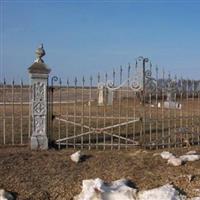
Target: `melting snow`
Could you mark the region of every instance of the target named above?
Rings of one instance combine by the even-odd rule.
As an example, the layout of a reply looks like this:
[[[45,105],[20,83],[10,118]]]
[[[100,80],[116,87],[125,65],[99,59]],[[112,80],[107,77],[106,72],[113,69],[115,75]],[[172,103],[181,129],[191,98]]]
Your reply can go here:
[[[127,180],[123,179],[118,180],[113,182],[109,184],[105,183],[102,179],[96,178],[97,179],[83,180],[82,184],[82,192],[78,195],[74,197],[74,200],[187,200],[200,200],[200,197],[191,198],[187,198],[179,193],[173,186],[169,184],[156,188],[150,190],[142,191],[137,192],[137,189],[129,186]],[[175,166],[179,166],[188,161],[193,161],[200,160],[200,155],[197,154],[196,151],[191,151],[179,157],[174,156],[172,153],[165,151],[160,154],[163,159],[167,159],[169,164]],[[71,159],[77,163],[80,159],[80,151],[71,155]]]
[[[200,160],[200,155],[198,155],[196,151],[190,151],[186,153],[186,154],[179,157],[175,157],[172,153],[165,151],[163,151],[160,155],[163,159],[167,159],[168,160],[168,164],[170,164],[174,166],[179,166],[186,162],[191,161],[195,161]]]
[[[128,186],[128,181],[124,179],[121,179],[113,182],[109,184],[98,178],[95,179],[83,180],[82,185],[82,192],[78,195],[74,197],[74,200],[200,200],[200,197],[188,198],[185,196],[180,194],[179,191],[174,188],[173,185],[167,184],[163,186],[156,188],[144,191],[141,191],[137,192],[137,189]]]
[[[110,184],[105,183],[104,181],[98,178],[94,179],[86,180],[83,180],[82,184],[83,184],[82,188],[82,192],[73,199],[76,200],[136,200],[135,197],[136,193],[136,189],[132,188],[127,185],[127,181],[124,179],[119,180],[115,181]]]
[[[165,151],[164,151],[160,154],[163,159],[168,159],[173,156],[173,154],[169,152]]]
[[[180,156],[180,159],[185,162],[190,161],[195,161],[200,159],[200,155],[196,155],[195,153],[195,155],[189,154],[190,155],[186,155]]]
[[[171,185],[169,184],[164,185],[164,186],[149,190],[141,192],[139,192],[138,196],[138,200],[184,200],[187,198],[184,196],[180,195],[178,191]]]
[[[72,161],[78,163],[80,161],[81,157],[81,151],[76,151],[78,152],[73,153],[70,157]]]
[[[193,155],[198,153],[195,151],[190,151],[185,154],[187,155]]]
[[[178,158],[174,157],[176,156],[171,156],[168,160],[168,162],[166,163],[173,165],[174,166],[178,166],[182,165],[183,162],[182,159]]]
[[[15,199],[13,195],[9,192],[5,191],[4,189],[0,189],[0,200],[14,200]]]

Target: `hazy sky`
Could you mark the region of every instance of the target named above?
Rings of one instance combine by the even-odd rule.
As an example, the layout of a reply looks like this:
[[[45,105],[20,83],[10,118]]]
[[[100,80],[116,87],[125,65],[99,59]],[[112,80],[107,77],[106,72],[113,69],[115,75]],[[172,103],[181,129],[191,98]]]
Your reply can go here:
[[[39,1],[0,0],[1,8],[1,27],[0,31],[1,35],[1,47],[0,58],[1,58],[0,75],[2,80],[3,75],[9,79],[14,78],[18,81],[21,77],[28,79],[27,69],[33,62],[35,58],[35,50],[40,43],[44,43],[44,47],[46,51],[45,61],[52,70],[51,75],[57,75],[63,78],[85,75],[95,75],[99,72],[106,72],[111,73],[113,68],[117,68],[121,65],[125,66],[129,63],[133,64],[136,57],[142,55],[151,59],[153,64],[157,64],[162,69],[191,78],[200,79],[200,1],[189,0],[184,1],[123,1]]]

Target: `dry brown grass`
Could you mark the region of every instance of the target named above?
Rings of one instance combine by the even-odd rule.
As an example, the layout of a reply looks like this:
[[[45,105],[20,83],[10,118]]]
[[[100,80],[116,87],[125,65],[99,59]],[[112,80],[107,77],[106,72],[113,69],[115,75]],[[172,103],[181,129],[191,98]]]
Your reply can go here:
[[[112,181],[117,179],[126,178],[135,183],[139,190],[154,188],[168,183],[172,183],[182,191],[186,193],[190,198],[198,195],[196,189],[200,189],[200,161],[190,162],[178,167],[169,166],[160,156],[153,156],[154,153],[157,153],[161,151],[146,151],[138,149],[133,149],[129,151],[84,151],[84,153],[90,157],[83,162],[76,164],[71,161],[69,157],[74,150],[63,150],[57,151],[53,149],[46,151],[31,151],[27,148],[0,148],[0,187],[18,193],[18,200],[71,200],[76,194],[80,193],[83,179],[97,178],[98,177],[106,181]],[[192,148],[181,148],[171,149],[169,150],[177,155],[181,155],[190,150],[197,150],[200,154],[200,148],[198,147]],[[192,175],[194,179],[190,182],[186,175]]]

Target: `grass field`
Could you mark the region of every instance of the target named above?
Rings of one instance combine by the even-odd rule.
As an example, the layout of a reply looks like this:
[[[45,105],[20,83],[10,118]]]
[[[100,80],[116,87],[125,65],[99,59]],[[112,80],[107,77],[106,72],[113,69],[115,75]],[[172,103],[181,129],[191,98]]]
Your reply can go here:
[[[200,161],[190,162],[178,167],[167,165],[166,160],[164,160],[159,156],[152,156],[156,153],[162,152],[159,150],[144,150],[138,149],[114,151],[100,151],[96,150],[90,151],[85,150],[84,152],[87,157],[86,161],[76,164],[71,161],[69,157],[75,150],[65,149],[58,151],[54,149],[46,151],[32,151],[26,147],[10,147],[8,148],[0,148],[0,187],[8,190],[17,193],[18,200],[72,200],[74,196],[80,193],[83,179],[97,178],[98,177],[108,182],[123,178],[131,180],[139,190],[149,189],[170,183],[177,187],[182,194],[185,194],[190,197],[200,196]],[[168,150],[178,156],[183,154],[190,150],[195,150],[200,154],[200,147],[194,147],[190,148],[175,148],[170,149]],[[188,175],[192,177],[191,182],[188,178]]]

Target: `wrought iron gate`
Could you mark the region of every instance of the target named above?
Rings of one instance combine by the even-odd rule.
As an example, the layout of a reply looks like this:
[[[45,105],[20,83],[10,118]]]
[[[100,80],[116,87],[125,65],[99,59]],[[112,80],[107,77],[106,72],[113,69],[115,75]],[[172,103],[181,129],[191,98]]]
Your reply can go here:
[[[84,76],[80,82],[76,77],[74,80],[68,80],[64,83],[54,75],[51,80],[49,108],[50,120],[49,118],[50,138],[54,140],[59,147],[63,146],[67,147],[82,148],[104,148],[116,149],[142,146],[152,148],[166,147],[199,144],[200,140],[200,82],[176,77],[172,78],[170,74],[166,75],[164,71],[160,74],[157,68],[152,71],[152,66],[147,58],[139,57],[134,67],[128,66],[125,71],[121,66],[118,72],[114,70],[110,78],[107,73],[103,77],[98,74],[96,78],[92,77],[87,80]]]

